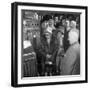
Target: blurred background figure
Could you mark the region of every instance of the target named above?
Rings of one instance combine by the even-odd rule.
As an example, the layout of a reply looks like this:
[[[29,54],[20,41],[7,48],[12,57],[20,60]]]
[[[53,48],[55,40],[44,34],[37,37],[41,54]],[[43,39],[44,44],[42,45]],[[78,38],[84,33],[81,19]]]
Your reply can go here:
[[[66,19],[66,30],[69,31],[70,31],[71,27],[70,26],[70,20],[68,19]]]
[[[76,21],[77,25],[76,28],[80,30],[80,16],[76,16]]]
[[[56,30],[55,26],[54,25],[54,21],[55,20],[51,19],[49,21],[49,27],[53,28],[52,29],[52,30]]]
[[[79,35],[77,32],[78,31],[73,31],[75,30],[69,32],[69,38],[68,39],[70,43],[70,46],[66,52],[65,56],[64,57],[61,61],[60,70],[61,68],[61,73],[59,74],[64,75],[79,75],[80,73],[80,46],[78,41]]]
[[[58,43],[59,47],[58,45],[58,50],[56,60],[56,71],[57,75],[60,75],[60,63],[64,53],[63,44],[63,40],[64,34],[63,36],[62,30],[59,29],[57,36]]]
[[[56,14],[54,16],[54,25],[56,29],[57,29],[60,24],[59,16],[60,15]]]
[[[75,30],[79,35],[79,31],[76,27],[77,25],[76,21],[72,20],[70,24],[70,25],[71,30]]]
[[[64,51],[66,52],[69,46],[68,36],[68,32],[69,33],[71,29],[70,25],[70,21],[71,20],[67,19],[66,18],[65,25],[64,38],[63,42],[64,44]]]
[[[79,44],[80,42],[80,32],[79,34],[80,31],[78,27],[77,29],[77,22],[74,20],[72,20],[70,24],[71,30],[76,31],[79,35]],[[78,25],[79,25],[79,24],[78,23]]]
[[[66,16],[64,15],[62,19],[62,26],[65,27],[66,25]]]
[[[23,64],[23,76],[26,77],[36,76],[37,74],[37,65],[36,54],[33,48],[31,41],[29,40],[28,33],[26,33],[26,37],[24,37],[23,41],[24,39],[23,44],[23,62],[22,60]]]
[[[54,17],[55,25],[59,22],[59,20],[58,15],[56,13]]]

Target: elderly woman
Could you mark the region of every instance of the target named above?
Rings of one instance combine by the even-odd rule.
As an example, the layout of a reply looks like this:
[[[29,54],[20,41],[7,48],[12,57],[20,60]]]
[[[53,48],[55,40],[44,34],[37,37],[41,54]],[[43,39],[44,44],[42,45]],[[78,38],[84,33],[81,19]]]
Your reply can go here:
[[[80,73],[80,46],[78,42],[78,39],[79,35],[77,31],[73,30],[71,31],[70,31],[68,36],[70,37],[68,39],[70,43],[70,46],[66,52],[65,56],[64,57],[61,61],[61,63],[60,67],[61,73],[59,74],[64,75],[79,75]]]

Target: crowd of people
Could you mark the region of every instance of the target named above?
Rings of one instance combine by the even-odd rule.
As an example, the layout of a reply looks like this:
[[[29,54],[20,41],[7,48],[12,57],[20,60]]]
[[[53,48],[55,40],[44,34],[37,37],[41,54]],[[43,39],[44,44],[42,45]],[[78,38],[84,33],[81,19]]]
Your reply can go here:
[[[32,72],[30,71],[32,74],[32,76],[45,76],[62,75],[76,75],[80,74],[80,44],[79,40],[80,36],[79,34],[80,30],[79,25],[76,19],[70,18],[60,17],[60,19],[58,19],[58,16],[54,17],[54,20],[53,17],[50,15],[45,15],[41,21],[40,24],[41,28],[40,33],[40,42],[37,48],[36,41],[33,46],[33,50],[35,51],[34,55],[35,55],[36,60],[33,65],[29,64],[33,67]],[[26,44],[29,46],[32,44]],[[28,48],[27,50],[29,51],[30,49]]]

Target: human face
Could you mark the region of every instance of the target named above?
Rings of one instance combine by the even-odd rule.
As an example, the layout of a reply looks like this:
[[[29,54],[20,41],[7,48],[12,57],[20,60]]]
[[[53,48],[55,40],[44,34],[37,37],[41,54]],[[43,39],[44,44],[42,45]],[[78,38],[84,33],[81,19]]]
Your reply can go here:
[[[45,35],[46,39],[50,39],[51,35],[50,33],[45,33]]]
[[[65,26],[66,26],[66,20],[64,18],[62,21],[62,25]]]
[[[66,20],[66,27],[69,27],[70,25],[70,21],[68,20]]]
[[[49,21],[49,25],[50,27],[54,26],[54,20],[50,19]]]
[[[76,28],[76,22],[75,21],[71,21],[70,26],[72,28]]]
[[[44,29],[48,27],[48,21],[44,21],[42,24],[42,28]]]
[[[59,21],[58,20],[58,17],[55,17],[55,22]]]
[[[61,32],[57,32],[59,33],[57,35],[58,39],[60,39],[62,35]]]

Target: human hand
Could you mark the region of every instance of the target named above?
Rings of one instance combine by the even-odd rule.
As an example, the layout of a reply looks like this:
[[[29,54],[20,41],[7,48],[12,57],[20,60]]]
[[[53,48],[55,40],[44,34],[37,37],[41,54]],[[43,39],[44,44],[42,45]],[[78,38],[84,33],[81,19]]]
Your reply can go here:
[[[46,56],[47,58],[51,58],[51,55],[47,54]]]

